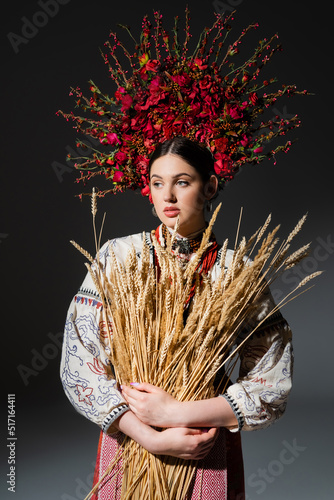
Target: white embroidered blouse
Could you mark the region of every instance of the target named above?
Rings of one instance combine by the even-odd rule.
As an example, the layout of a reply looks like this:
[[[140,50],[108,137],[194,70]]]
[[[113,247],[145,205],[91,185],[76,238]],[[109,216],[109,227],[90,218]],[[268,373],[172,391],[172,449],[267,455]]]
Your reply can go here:
[[[103,342],[106,337],[106,330],[102,310],[102,302],[88,273],[81,286],[71,302],[66,320],[60,372],[62,382],[66,395],[77,411],[101,427],[104,432],[114,432],[113,422],[126,411],[128,407],[111,374],[110,365]],[[236,381],[230,385],[222,395],[230,404],[238,420],[238,426],[230,431],[261,429],[270,425],[284,413],[291,388],[293,360],[290,328],[279,312],[274,314],[260,326],[260,328],[247,339],[242,349],[239,376]],[[110,264],[109,255],[110,244],[118,260],[123,263],[133,244],[140,260],[143,234],[139,233],[125,237],[110,240],[100,249],[100,261],[107,271]],[[258,306],[256,316],[253,321],[261,321],[275,305],[269,291],[263,297]],[[220,271],[219,264],[220,256],[219,252],[211,273],[213,282]],[[150,233],[146,233],[146,240],[151,249],[151,256],[153,262],[153,249]],[[228,250],[227,259],[231,259],[233,252]],[[238,340],[243,340],[241,335]]]

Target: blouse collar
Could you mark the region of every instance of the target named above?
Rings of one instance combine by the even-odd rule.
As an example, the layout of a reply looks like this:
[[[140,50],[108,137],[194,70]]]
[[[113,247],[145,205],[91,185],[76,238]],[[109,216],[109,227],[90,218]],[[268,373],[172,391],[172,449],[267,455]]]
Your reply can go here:
[[[191,234],[186,237],[176,234],[176,236],[172,248],[173,251],[178,251],[179,254],[185,255],[189,255],[195,252],[199,249],[202,239],[203,234],[207,226],[205,226],[197,231]],[[160,233],[164,242],[165,242],[167,237],[168,231],[172,236],[173,230],[169,228],[164,224],[161,224],[159,228],[160,229],[159,233]]]

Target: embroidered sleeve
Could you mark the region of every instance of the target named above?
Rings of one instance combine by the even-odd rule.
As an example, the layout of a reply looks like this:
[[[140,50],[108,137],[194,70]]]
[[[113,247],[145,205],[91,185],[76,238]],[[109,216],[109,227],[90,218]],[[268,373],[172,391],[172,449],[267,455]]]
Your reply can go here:
[[[88,273],[78,292],[73,299],[69,308],[65,326],[61,364],[61,378],[64,390],[69,400],[76,410],[87,418],[101,427],[104,432],[115,432],[113,422],[129,409],[118,388],[113,376],[112,367],[108,358],[107,333],[107,326],[104,319],[101,300]],[[100,258],[101,262],[106,261],[108,254],[108,242],[101,250]],[[113,327],[109,323],[109,328]]]
[[[258,330],[253,333],[243,346],[240,357],[241,358],[239,376],[235,384],[230,385],[223,396],[230,404],[238,420],[238,427],[229,430],[233,432],[240,430],[255,430],[267,427],[283,415],[287,404],[287,399],[291,389],[292,381],[293,355],[291,340],[291,330],[279,311],[278,311],[261,324]],[[267,291],[257,310],[254,320],[261,321],[274,306],[271,294]],[[249,333],[245,330],[239,340],[241,340]]]

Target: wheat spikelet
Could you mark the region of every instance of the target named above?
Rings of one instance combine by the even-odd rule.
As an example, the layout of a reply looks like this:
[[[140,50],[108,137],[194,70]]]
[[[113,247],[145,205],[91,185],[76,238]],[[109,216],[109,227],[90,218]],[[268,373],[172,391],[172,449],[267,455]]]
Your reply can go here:
[[[247,244],[250,246],[248,247],[252,247],[252,246],[256,240],[261,229],[262,228],[258,228],[254,234],[253,232],[253,235],[248,239]],[[256,246],[256,243],[255,244]]]
[[[317,271],[307,276],[300,282],[296,288],[296,289],[300,288],[310,281],[311,280],[318,276],[319,276],[324,272],[322,271]]]
[[[97,211],[97,194],[94,186],[92,190],[91,201],[91,212],[93,216],[93,218],[95,218]]]
[[[265,255],[269,258],[271,250],[270,251],[270,246],[274,240],[274,238],[277,232],[280,228],[280,225],[277,225],[268,235],[266,238],[264,238],[262,243],[258,251],[257,256],[257,257]]]
[[[108,249],[111,262],[111,266],[110,277],[115,281],[116,281],[116,277],[120,272],[121,274],[121,265],[117,259],[114,251],[112,247],[112,243],[110,242]]]
[[[82,247],[75,242],[76,241],[70,240],[70,243],[81,253],[92,263],[94,262],[94,260],[90,253],[82,248]]]
[[[243,255],[242,255],[240,246],[240,244],[236,250],[235,250],[230,263],[228,267],[224,276],[224,288],[226,289],[234,278],[235,274],[237,271],[238,265],[242,260]]]
[[[211,327],[205,336],[204,340],[202,343],[198,352],[198,356],[199,356],[203,353],[202,352],[206,350],[211,342],[213,340],[214,336],[215,327]]]
[[[162,344],[161,349],[159,360],[159,364],[161,367],[167,355],[167,352],[170,345],[175,334],[175,328],[174,328],[167,334],[166,335]]]
[[[127,296],[127,282],[126,277],[123,266],[119,263],[113,250],[110,244],[109,246],[109,253],[111,261],[111,267],[110,276],[113,282],[119,286],[120,299],[126,302]]]
[[[256,243],[258,243],[263,236],[269,225],[271,221],[272,216],[270,212],[264,224],[260,230],[256,239]]]
[[[138,376],[138,372],[136,363],[134,362],[131,367],[131,380],[135,382],[140,380],[140,377]]]
[[[253,245],[249,253],[251,256],[256,246],[262,238],[268,227],[271,221],[271,214],[269,214],[263,226],[258,229],[251,237],[248,241],[249,246]]]
[[[225,267],[226,258],[228,242],[228,239],[225,239],[225,240],[222,247],[221,252],[220,262],[219,264],[221,269],[224,269]]]
[[[166,300],[165,306],[167,311],[170,311],[172,307],[172,293],[170,289],[167,291]]]
[[[152,267],[145,277],[144,287],[140,306],[144,306],[144,304],[148,307],[150,312],[153,312],[152,307],[153,307],[154,293],[155,278],[154,275],[153,267]]]
[[[237,249],[234,254],[233,258],[232,273],[232,278],[233,280],[234,273],[239,269],[240,269],[241,264],[245,256],[246,246],[246,242],[245,237],[243,237]]]
[[[161,276],[160,277],[161,280],[164,281],[168,275],[168,271],[166,269],[166,259],[164,258],[164,254],[165,250],[163,248],[158,242],[154,232],[152,232],[151,235],[152,241],[157,257],[158,262],[159,264]]]
[[[204,382],[204,386],[208,384],[213,378],[216,374],[220,367],[222,362],[223,354],[216,359],[212,365],[211,369],[207,374],[205,377]]]
[[[133,245],[132,244],[131,248],[128,253],[125,262],[125,271],[128,273],[132,273],[133,271],[137,271],[138,267],[138,262],[136,254],[136,251]]]
[[[134,272],[133,275],[134,283],[134,287],[136,291],[136,294],[139,296],[143,294],[144,286],[144,282],[145,276],[143,272],[139,273],[140,272]]]
[[[292,240],[298,233],[301,229],[306,219],[308,214],[306,213],[298,222],[294,229],[291,232],[288,237],[286,241],[286,243],[290,243]]]
[[[226,273],[224,277],[224,287],[226,288],[230,285],[231,281],[233,281],[238,274],[238,271],[245,255],[244,256],[245,249],[245,245],[243,239],[242,241],[234,252],[231,262],[227,269]]]
[[[300,248],[285,259],[284,264],[286,268],[287,269],[288,269],[293,266],[308,254],[308,250],[310,246],[310,242]]]
[[[232,279],[233,265],[233,257],[232,260],[225,273],[225,275],[223,278],[223,285],[225,290],[228,288]]]
[[[209,320],[211,314],[211,310],[210,305],[207,305],[206,303],[206,307],[203,312],[203,305],[200,309],[202,312],[201,316],[199,319],[197,330],[199,336],[206,330]],[[203,301],[205,301],[205,295],[203,298]]]

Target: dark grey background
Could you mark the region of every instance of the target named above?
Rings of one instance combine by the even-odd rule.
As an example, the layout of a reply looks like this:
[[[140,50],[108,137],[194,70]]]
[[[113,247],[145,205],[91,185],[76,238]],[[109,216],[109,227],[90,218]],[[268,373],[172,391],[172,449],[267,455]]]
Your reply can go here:
[[[74,147],[76,134],[65,121],[55,115],[56,109],[71,110],[73,102],[67,95],[71,85],[84,87],[90,78],[108,91],[110,82],[98,50],[118,23],[128,23],[138,33],[143,15],[159,8],[170,28],[175,14],[184,19],[185,1],[120,2],[64,0],[55,16],[44,19],[35,14],[43,9],[38,1],[6,2],[2,15],[1,92],[2,131],[1,138],[1,215],[0,236],[2,311],[2,381],[6,393],[16,393],[17,427],[16,465],[17,477],[15,496],[7,491],[8,451],[5,447],[7,423],[4,412],[2,421],[1,470],[1,498],[67,500],[83,498],[91,486],[99,429],[73,410],[63,393],[58,374],[60,357],[59,341],[69,303],[85,273],[84,260],[68,242],[73,238],[89,251],[94,251],[89,202],[80,203],[74,195],[80,192],[72,171],[57,177],[53,166],[55,161],[65,166],[66,146]],[[244,51],[252,48],[255,41],[278,32],[284,49],[270,64],[270,75],[279,77],[280,83],[296,83],[299,88],[311,90],[316,95],[277,102],[276,110],[283,115],[299,114],[304,125],[292,136],[300,138],[288,154],[278,156],[276,166],[271,162],[245,167],[220,197],[223,207],[214,231],[220,240],[226,237],[233,239],[241,205],[244,211],[241,233],[249,236],[272,211],[274,224],[282,223],[282,235],[286,235],[305,212],[309,212],[308,220],[295,245],[313,241],[310,258],[273,287],[274,295],[278,298],[309,272],[325,269],[314,288],[285,307],[284,312],[293,330],[296,360],[294,388],[284,419],[263,432],[243,433],[245,472],[248,500],[326,500],[333,497],[332,369],[333,363],[333,244],[332,73],[332,6],[330,2],[228,0],[218,3],[190,0],[193,43],[204,26],[213,24],[215,5],[228,11],[235,5],[238,9],[231,40],[250,22],[258,21],[261,27],[246,42]],[[103,240],[155,227],[157,220],[151,215],[149,203],[138,194],[132,192],[115,197],[111,196],[99,204],[99,214],[108,211]],[[21,36],[25,17],[44,25],[15,51],[7,36],[11,32]],[[17,369],[19,365],[36,370],[24,380]],[[294,445],[294,455],[283,450]]]

